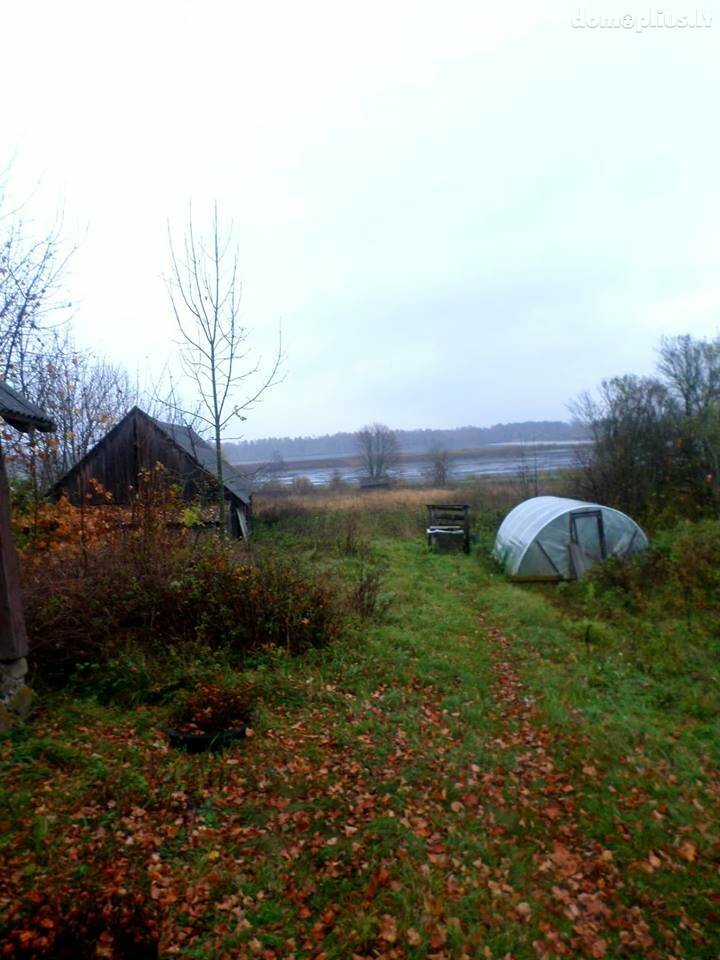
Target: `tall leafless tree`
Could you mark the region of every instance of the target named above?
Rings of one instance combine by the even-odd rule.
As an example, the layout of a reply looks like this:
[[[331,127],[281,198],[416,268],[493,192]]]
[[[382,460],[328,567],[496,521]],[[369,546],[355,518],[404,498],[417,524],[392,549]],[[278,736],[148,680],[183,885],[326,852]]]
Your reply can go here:
[[[123,368],[86,352],[76,349],[68,335],[56,334],[50,342],[43,363],[38,365],[36,394],[43,408],[50,414],[57,426],[54,436],[43,440],[42,487],[48,487],[88,453],[91,448],[138,402],[137,390]]]
[[[683,412],[686,417],[704,413],[709,407],[716,405],[720,395],[720,337],[713,341],[699,340],[687,334],[671,338],[663,337],[660,344],[658,370],[665,380],[671,392],[681,403]]]
[[[712,492],[716,508],[720,508],[720,336],[713,340],[697,339],[687,334],[661,340],[658,369],[679,406],[677,450],[683,462],[684,472],[696,488]]]
[[[372,481],[379,481],[387,479],[389,470],[398,464],[400,451],[396,434],[386,425],[379,423],[373,423],[364,427],[355,434],[356,446],[361,456],[364,470],[367,478]]]
[[[62,276],[73,250],[62,239],[62,219],[58,216],[53,226],[38,239],[35,226],[24,218],[25,207],[23,203],[13,205],[9,197],[10,166],[0,173],[0,378],[7,380],[25,393],[29,393],[28,369],[40,351],[47,331],[64,319],[62,314],[70,305],[62,295]]]
[[[450,479],[451,465],[451,460],[449,452],[447,449],[438,445],[434,445],[428,451],[428,463],[425,473],[425,477],[426,481],[436,487],[443,487],[447,485]]]
[[[126,372],[121,368],[76,348],[67,332],[55,330],[47,333],[39,348],[25,363],[25,393],[49,415],[57,427],[52,434],[4,432],[3,438],[8,460],[15,468],[15,476],[29,478],[37,495],[42,494],[89,451],[129,410],[138,398]]]
[[[656,378],[627,375],[602,381],[595,396],[585,392],[570,407],[578,422],[584,425],[594,444],[579,454],[582,459],[580,477],[581,492],[585,498],[618,507],[635,515],[642,515],[657,498],[658,493],[670,488],[673,466],[676,426],[675,407],[666,385]]]
[[[216,203],[207,236],[198,235],[194,225],[192,207],[188,209],[188,220],[182,244],[178,249],[169,228],[169,240],[171,267],[167,283],[173,311],[181,338],[181,360],[184,372],[190,378],[200,399],[200,408],[192,414],[211,434],[215,445],[218,486],[218,506],[221,535],[225,537],[224,471],[221,442],[223,433],[233,421],[242,421],[267,390],[278,382],[283,358],[281,337],[270,366],[263,372],[259,359],[254,359],[249,344],[250,331],[240,321],[241,284],[238,275],[239,256],[230,231],[223,232],[219,221]],[[182,416],[190,411],[180,410]]]
[[[123,370],[76,349],[67,331],[68,311],[71,306],[64,291],[64,272],[73,250],[62,237],[62,220],[58,216],[53,226],[38,239],[37,225],[26,218],[28,203],[10,201],[10,166],[0,173],[0,375],[48,413],[59,429],[51,434],[19,434],[14,431],[5,432],[4,439],[8,460],[16,466],[16,474],[32,478],[37,492],[41,492],[86,453],[89,449],[126,411],[133,400],[128,378]]]

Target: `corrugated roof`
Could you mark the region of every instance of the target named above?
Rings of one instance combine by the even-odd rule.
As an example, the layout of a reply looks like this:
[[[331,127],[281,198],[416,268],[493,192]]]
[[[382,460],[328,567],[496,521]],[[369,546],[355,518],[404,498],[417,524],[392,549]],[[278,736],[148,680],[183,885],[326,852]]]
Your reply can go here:
[[[190,456],[197,461],[202,468],[217,479],[217,465],[215,448],[202,438],[190,426],[171,424],[152,417],[148,417],[155,425]],[[246,503],[250,503],[250,495],[242,475],[223,459],[223,483],[226,489],[236,497]]]
[[[4,381],[0,381],[0,415],[10,425],[23,432],[29,432],[32,428],[44,432],[51,432],[56,429],[53,421],[38,407]]]

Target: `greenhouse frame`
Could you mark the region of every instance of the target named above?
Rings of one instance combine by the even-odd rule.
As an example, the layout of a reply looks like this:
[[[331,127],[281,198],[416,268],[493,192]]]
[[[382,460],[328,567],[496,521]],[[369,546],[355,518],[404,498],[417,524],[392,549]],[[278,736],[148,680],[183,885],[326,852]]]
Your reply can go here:
[[[639,525],[624,513],[604,505],[551,496],[530,498],[516,506],[504,519],[497,534],[493,555],[513,580],[538,581],[572,580],[581,577],[593,564],[610,556],[627,557],[647,547],[649,540]]]

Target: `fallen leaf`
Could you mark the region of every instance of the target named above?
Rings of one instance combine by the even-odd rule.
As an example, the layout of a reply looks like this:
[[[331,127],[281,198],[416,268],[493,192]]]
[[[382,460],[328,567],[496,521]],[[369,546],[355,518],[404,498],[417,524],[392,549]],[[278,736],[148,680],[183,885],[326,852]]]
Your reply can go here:
[[[397,939],[397,927],[395,919],[391,916],[386,914],[381,917],[379,937],[389,943],[394,943]]]
[[[680,856],[688,862],[692,862],[696,861],[697,851],[696,845],[690,841],[686,841],[679,849]]]

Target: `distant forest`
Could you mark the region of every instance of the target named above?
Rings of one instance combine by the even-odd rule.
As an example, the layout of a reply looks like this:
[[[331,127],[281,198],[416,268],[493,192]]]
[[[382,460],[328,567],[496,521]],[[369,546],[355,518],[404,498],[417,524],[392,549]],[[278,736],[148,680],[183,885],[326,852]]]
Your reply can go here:
[[[587,438],[587,434],[580,425],[559,421],[528,421],[519,423],[499,424],[488,427],[468,426],[445,430],[424,429],[395,431],[401,452],[406,453],[423,453],[435,448],[441,448],[450,452],[475,449],[494,443],[511,442],[554,441],[560,442]],[[357,454],[355,434],[348,431],[316,437],[281,437],[227,443],[222,446],[230,463],[252,462],[256,463],[282,459],[289,461],[314,457],[336,457]]]

